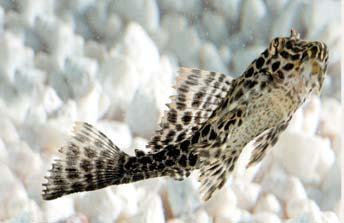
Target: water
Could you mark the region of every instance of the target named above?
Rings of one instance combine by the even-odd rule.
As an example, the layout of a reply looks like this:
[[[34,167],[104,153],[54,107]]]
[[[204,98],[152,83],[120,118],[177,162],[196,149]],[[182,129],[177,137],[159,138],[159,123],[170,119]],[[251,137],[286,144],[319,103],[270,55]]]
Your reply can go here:
[[[0,0],[0,7],[0,177],[0,221],[11,222],[241,222],[304,222],[338,222],[340,187],[339,179],[340,127],[340,20],[340,1],[262,0],[248,1],[202,0],[146,0],[82,1],[30,0],[20,1]],[[271,39],[278,36],[289,36],[291,27],[300,32],[302,38],[323,41],[328,45],[330,53],[328,72],[321,98],[315,96],[296,114],[290,126],[277,144],[258,167],[249,169],[238,169],[231,185],[227,185],[210,202],[203,204],[199,201],[197,175],[192,175],[186,182],[176,184],[161,178],[69,196],[49,202],[41,200],[43,178],[57,154],[58,148],[65,142],[74,120],[87,121],[103,131],[124,151],[132,153],[134,148],[142,149],[153,134],[169,96],[173,94],[177,66],[193,67],[225,73],[234,77],[241,75],[249,63],[263,51]]]

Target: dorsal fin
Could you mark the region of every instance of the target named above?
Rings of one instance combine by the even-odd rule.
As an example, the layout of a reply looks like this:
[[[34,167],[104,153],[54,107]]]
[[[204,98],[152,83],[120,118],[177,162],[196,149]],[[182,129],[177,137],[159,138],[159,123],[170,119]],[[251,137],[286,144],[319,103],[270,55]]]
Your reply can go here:
[[[225,74],[196,69],[182,67],[178,70],[179,74],[176,81],[176,87],[177,95],[171,97],[171,103],[167,105],[169,110],[164,113],[160,125],[160,129],[156,131],[155,135],[146,146],[154,151],[162,149],[165,145],[175,144],[189,137],[203,125],[209,118],[219,105],[221,105],[229,90],[233,79]]]

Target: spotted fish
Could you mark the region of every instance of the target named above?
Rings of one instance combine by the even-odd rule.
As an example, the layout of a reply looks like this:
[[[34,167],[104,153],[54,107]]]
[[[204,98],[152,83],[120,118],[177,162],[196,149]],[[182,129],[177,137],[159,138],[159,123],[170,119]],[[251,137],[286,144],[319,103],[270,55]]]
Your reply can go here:
[[[135,156],[130,156],[122,151],[105,135],[90,124],[82,122],[75,123],[72,136],[60,150],[60,158],[54,161],[43,190],[43,199],[49,200],[76,192],[97,190],[109,186],[130,183],[150,178],[166,176],[178,180],[182,180],[195,170],[199,170],[200,191],[203,200],[209,200],[214,192],[222,187],[233,170],[237,160],[245,146],[253,140],[254,146],[247,168],[262,160],[268,149],[276,143],[281,132],[286,129],[290,120],[295,112],[313,92],[320,93],[326,73],[328,57],[328,48],[323,42],[302,40],[297,32],[292,29],[290,37],[281,37],[273,39],[268,46],[247,68],[240,77],[234,79],[224,74],[191,68],[180,68],[175,87],[177,94],[171,97],[171,102],[161,121],[160,126],[155,135],[149,142],[147,146],[151,151],[146,153],[140,150],[135,150]]]

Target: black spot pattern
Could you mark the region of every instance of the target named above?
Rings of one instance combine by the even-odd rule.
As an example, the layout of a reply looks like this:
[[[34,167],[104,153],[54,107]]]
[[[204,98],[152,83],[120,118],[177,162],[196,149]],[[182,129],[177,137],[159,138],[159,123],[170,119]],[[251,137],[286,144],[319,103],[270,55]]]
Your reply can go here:
[[[257,81],[247,80],[244,82],[244,87],[248,89],[253,88],[258,82]]]
[[[195,108],[198,108],[200,104],[200,101],[198,100],[193,100],[191,106]]]
[[[174,110],[170,110],[168,113],[167,120],[172,123],[176,123],[177,119],[177,112]]]
[[[228,127],[235,124],[235,120],[234,119],[232,120],[227,121],[227,122],[224,128],[226,131],[230,128]]]
[[[178,149],[174,146],[170,146],[170,148],[166,148],[167,151],[166,155],[175,159],[180,155],[180,150]]]
[[[279,69],[280,65],[280,63],[281,62],[277,61],[273,63],[272,66],[272,71],[274,72]]]
[[[145,155],[145,154],[146,153],[141,150],[135,149],[135,156],[137,157],[141,157]]]
[[[175,127],[177,131],[181,131],[183,128],[184,127],[180,124],[177,124]]]
[[[186,155],[182,155],[178,161],[178,162],[181,166],[186,167],[187,165],[187,159]]]
[[[243,94],[243,90],[241,89],[240,88],[236,94],[235,93],[234,100],[238,100]]]
[[[77,183],[73,183],[71,186],[72,190],[74,191],[78,191],[82,190],[84,186],[83,185],[82,183],[76,182]]]
[[[218,129],[222,129],[225,123],[225,121],[223,121],[218,125]]]
[[[186,125],[190,123],[192,115],[191,112],[185,112],[184,116],[182,118],[183,123]]]
[[[210,126],[211,128],[210,124],[208,124],[202,129],[201,133],[202,131],[202,135],[203,137],[208,135],[208,134],[210,130]]]
[[[90,159],[94,159],[92,158],[96,157],[96,153],[90,146],[86,146],[85,148],[84,146],[84,152],[86,156]]]
[[[254,71],[253,67],[251,67],[244,73],[246,74],[244,74],[246,78],[248,78],[252,76]]]
[[[187,151],[188,150],[190,145],[190,141],[188,140],[184,140],[180,145],[180,149],[183,151]]]
[[[256,61],[256,68],[259,69],[263,66],[265,61],[263,57],[259,57]]]
[[[178,136],[177,138],[177,142],[179,142],[183,140],[184,140],[186,135],[185,132],[181,132]]]
[[[290,63],[286,63],[288,64],[284,65],[283,69],[287,71],[290,71],[292,68],[293,70],[294,64]]]
[[[80,164],[80,168],[85,172],[87,172],[91,171],[93,167],[91,161],[86,159],[83,159]]]
[[[164,150],[162,150],[154,154],[153,155],[153,159],[158,162],[162,162],[165,158],[166,157],[165,154],[166,151]]]
[[[318,51],[318,48],[316,46],[312,46],[310,50],[311,52],[311,57],[314,58],[315,58]]]
[[[209,136],[209,140],[214,140],[218,137],[217,136],[216,132],[212,129],[210,135]]]
[[[198,158],[198,156],[192,153],[191,153],[189,157],[189,165],[191,166],[195,166],[197,162]]]
[[[124,168],[127,170],[129,170],[133,168],[137,160],[136,161],[136,157],[130,157],[124,165]]]
[[[284,77],[284,76],[283,72],[279,71],[277,73],[278,78],[282,79],[283,81]]]
[[[290,59],[294,61],[296,61],[300,59],[300,54],[293,54],[295,55],[291,55]]]
[[[289,53],[287,51],[283,51],[279,54],[285,59],[289,59]]]
[[[193,136],[191,141],[193,145],[194,144],[197,143],[199,139],[200,135],[200,132],[197,131]]]
[[[175,163],[173,160],[166,160],[165,163],[166,166],[169,167],[173,166]]]
[[[186,104],[185,103],[177,102],[176,101],[176,106],[178,110],[182,110],[181,111],[186,109]]]

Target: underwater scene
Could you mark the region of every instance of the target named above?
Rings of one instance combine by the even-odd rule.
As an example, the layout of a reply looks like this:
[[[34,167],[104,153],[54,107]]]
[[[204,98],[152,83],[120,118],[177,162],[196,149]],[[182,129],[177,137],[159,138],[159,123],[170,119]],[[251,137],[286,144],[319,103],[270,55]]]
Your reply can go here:
[[[62,0],[0,0],[0,222],[13,223],[212,223],[339,223],[343,207],[340,202],[341,192],[341,141],[340,136],[342,119],[341,96],[341,1],[336,0]]]

